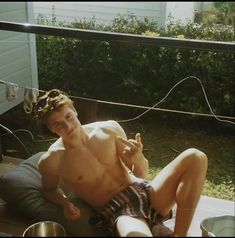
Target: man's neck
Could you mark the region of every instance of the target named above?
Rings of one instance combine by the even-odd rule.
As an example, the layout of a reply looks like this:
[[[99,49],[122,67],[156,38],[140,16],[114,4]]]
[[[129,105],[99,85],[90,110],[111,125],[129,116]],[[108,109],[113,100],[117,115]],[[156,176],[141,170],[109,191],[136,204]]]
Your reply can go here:
[[[62,138],[64,146],[65,146],[65,148],[71,149],[78,148],[86,146],[89,138],[87,133],[82,129],[81,130],[79,133],[77,133],[70,137],[66,138],[67,139]]]

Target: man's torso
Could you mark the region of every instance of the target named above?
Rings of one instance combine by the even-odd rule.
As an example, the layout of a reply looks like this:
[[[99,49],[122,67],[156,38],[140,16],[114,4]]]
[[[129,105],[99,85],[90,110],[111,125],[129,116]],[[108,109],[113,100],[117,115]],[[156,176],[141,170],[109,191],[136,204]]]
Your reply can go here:
[[[109,200],[115,194],[123,189],[131,183],[132,179],[123,163],[120,160],[117,152],[115,140],[116,140],[115,124],[109,121],[105,122],[100,122],[88,124],[83,126],[83,129],[87,132],[89,137],[88,142],[85,146],[68,150],[60,149],[58,172],[60,177],[62,178],[67,186],[77,194],[77,196],[83,199],[93,206],[101,206]]]

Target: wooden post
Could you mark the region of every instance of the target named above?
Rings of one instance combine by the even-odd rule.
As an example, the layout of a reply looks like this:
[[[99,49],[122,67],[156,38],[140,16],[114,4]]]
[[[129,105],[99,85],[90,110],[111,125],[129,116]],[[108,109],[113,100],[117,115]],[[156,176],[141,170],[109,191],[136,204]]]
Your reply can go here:
[[[81,124],[85,124],[95,122],[97,119],[97,103],[96,101],[92,101],[81,99],[77,99],[74,103],[75,109],[76,109],[78,113],[78,117],[81,123]]]

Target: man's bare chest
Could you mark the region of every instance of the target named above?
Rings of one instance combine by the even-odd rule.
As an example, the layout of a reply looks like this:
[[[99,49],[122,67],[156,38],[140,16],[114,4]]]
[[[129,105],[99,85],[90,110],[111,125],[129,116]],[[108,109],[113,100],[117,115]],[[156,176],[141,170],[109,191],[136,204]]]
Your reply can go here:
[[[89,183],[90,181],[94,181],[94,178],[98,178],[100,176],[108,170],[112,169],[115,164],[117,159],[117,155],[116,151],[115,144],[109,143],[105,143],[104,141],[100,141],[102,142],[93,144],[88,147],[81,148],[70,150],[65,151],[64,156],[61,162],[61,176],[66,179],[71,181],[78,182]]]

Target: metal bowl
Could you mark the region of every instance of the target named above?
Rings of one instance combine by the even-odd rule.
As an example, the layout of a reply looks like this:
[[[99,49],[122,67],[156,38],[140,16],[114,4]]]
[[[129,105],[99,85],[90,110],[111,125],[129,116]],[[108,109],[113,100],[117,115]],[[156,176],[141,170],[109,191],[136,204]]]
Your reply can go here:
[[[41,222],[35,223],[31,225],[24,231],[23,236],[24,237],[65,237],[66,235],[65,229],[58,223],[50,221],[43,221]]]
[[[235,237],[235,216],[229,215],[224,215],[222,216],[210,217],[205,219],[201,222],[200,227],[202,231],[202,236],[205,237]]]

